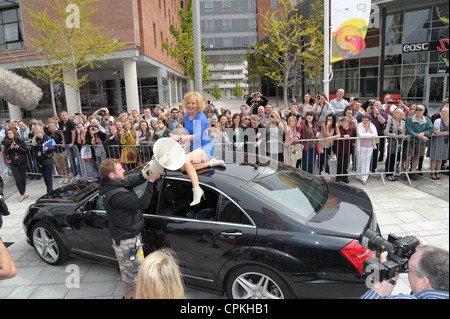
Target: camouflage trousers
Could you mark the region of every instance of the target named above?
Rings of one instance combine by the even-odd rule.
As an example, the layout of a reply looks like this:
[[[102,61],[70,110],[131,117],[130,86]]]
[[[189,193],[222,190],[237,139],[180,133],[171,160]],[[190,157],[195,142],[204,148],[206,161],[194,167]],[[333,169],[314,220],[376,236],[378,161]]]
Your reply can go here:
[[[136,291],[136,286],[138,271],[142,260],[143,262],[144,255],[142,247],[142,236],[139,234],[134,237],[129,239],[120,240],[120,245],[116,245],[115,239],[113,242],[113,247],[115,251],[116,257],[119,263],[120,270],[122,282],[125,287],[127,291]],[[136,253],[134,260],[130,260],[130,254],[134,248]]]

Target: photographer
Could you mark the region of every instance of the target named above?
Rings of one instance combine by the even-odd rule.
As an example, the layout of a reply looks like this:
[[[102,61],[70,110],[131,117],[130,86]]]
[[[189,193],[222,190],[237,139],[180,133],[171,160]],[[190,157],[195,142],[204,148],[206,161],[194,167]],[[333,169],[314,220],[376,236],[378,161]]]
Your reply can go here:
[[[94,119],[91,124],[88,128],[85,136],[85,140],[87,145],[92,145],[94,151],[97,167],[99,168],[102,161],[106,159],[107,155],[103,143],[106,139],[106,135],[101,129],[101,127],[98,121]]]
[[[417,235],[411,234],[407,236],[415,237],[419,242],[414,254],[410,258],[408,262],[408,280],[412,291],[410,295],[403,294],[391,295],[399,276],[399,275],[381,282],[377,284],[362,296],[361,299],[449,299],[449,253],[443,249],[425,244],[423,240]],[[388,253],[384,251],[380,256],[380,262],[386,262]]]
[[[246,104],[250,106],[250,114],[257,115],[258,113],[258,107],[261,106],[266,106],[268,102],[268,99],[259,92],[255,92],[251,94],[246,101]]]
[[[402,102],[404,101],[398,100],[397,102],[389,101],[387,103],[385,109],[386,114],[388,114],[388,120],[390,120],[393,116],[394,111],[398,108],[402,109],[405,115],[405,119],[409,117],[409,109],[405,103]]]

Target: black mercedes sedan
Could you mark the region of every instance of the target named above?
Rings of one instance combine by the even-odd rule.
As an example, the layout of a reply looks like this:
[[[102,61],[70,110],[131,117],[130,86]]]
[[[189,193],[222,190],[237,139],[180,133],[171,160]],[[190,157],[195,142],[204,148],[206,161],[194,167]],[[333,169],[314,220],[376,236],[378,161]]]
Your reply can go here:
[[[144,213],[146,224],[144,238],[146,253],[165,247],[172,249],[177,256],[185,283],[222,294],[226,293],[229,298],[358,298],[366,291],[365,276],[362,269],[364,260],[374,254],[359,244],[359,238],[366,229],[377,230],[377,222],[370,199],[364,191],[339,183],[321,180],[285,164],[273,162],[269,164],[255,163],[229,163],[226,168],[202,170],[198,172],[201,186],[207,196],[199,205],[191,207],[192,195],[191,183],[187,175],[179,171],[168,171],[155,183],[152,201]],[[27,209],[23,222],[28,242],[45,262],[55,265],[64,263],[68,256],[117,266],[108,226],[108,220],[98,188],[98,182],[68,185],[40,198]],[[135,188],[135,192],[139,195],[145,187],[145,183]]]

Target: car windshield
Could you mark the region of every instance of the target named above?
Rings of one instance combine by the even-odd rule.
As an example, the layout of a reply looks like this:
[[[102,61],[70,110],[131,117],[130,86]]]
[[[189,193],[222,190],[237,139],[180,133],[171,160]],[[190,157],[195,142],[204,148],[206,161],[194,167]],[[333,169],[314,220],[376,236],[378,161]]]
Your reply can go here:
[[[322,184],[310,177],[306,177],[295,171],[290,171],[277,171],[269,175],[259,176],[245,185],[245,188],[275,206],[282,211],[295,218],[300,218],[306,221],[310,219],[322,208],[326,201],[327,197],[327,188]]]

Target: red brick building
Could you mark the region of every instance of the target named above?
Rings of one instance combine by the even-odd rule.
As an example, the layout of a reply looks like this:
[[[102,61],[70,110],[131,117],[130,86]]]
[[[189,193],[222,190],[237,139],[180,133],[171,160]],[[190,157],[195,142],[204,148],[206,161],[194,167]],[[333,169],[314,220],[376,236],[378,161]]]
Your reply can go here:
[[[90,70],[89,82],[80,89],[81,110],[88,114],[101,107],[109,107],[113,113],[123,110],[141,109],[145,106],[164,105],[177,105],[181,100],[186,90],[186,78],[183,72],[163,48],[162,42],[171,40],[169,29],[170,24],[180,26],[179,10],[182,4],[180,0],[100,0],[92,5],[97,9],[89,21],[95,26],[102,26],[104,33],[114,30],[112,36],[127,44],[103,65],[101,69]],[[29,23],[30,16],[24,6],[32,10],[48,9],[49,15],[52,10],[47,4],[47,0],[13,0],[0,3],[0,66],[27,77],[10,54],[23,61],[27,61],[31,65],[36,65],[39,58],[27,45],[30,38],[37,35]],[[0,118],[11,117],[17,118],[26,117],[35,117],[44,118],[53,114],[50,104],[50,88],[47,82],[34,81],[43,88],[44,96],[36,110],[26,112],[15,106],[9,105],[4,101],[0,101]],[[77,106],[70,97],[77,93],[69,87],[56,83],[53,88],[56,98],[58,111],[66,108],[72,113],[78,112]]]

